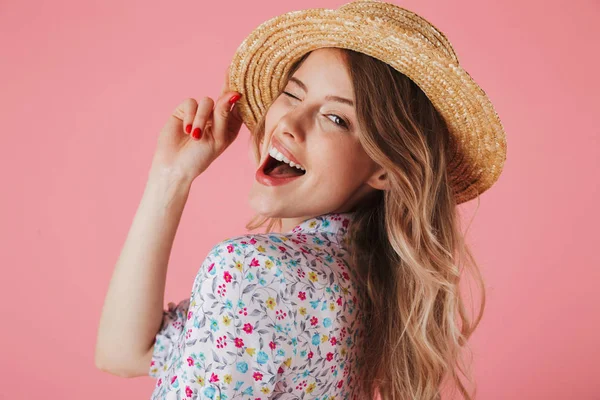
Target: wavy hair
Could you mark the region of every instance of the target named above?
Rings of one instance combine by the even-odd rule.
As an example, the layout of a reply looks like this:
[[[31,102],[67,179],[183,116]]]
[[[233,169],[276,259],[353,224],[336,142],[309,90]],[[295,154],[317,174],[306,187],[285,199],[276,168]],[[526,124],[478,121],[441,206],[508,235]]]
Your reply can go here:
[[[452,140],[445,122],[424,93],[413,81],[387,64],[366,54],[341,48],[353,85],[359,130],[359,139],[367,155],[385,170],[389,178],[389,190],[375,191],[353,210],[355,216],[349,228],[349,249],[353,268],[359,278],[357,283],[361,285],[364,325],[359,384],[369,392],[364,396],[385,400],[440,399],[443,386],[448,385],[453,394],[458,390],[464,399],[470,400],[475,397],[475,389],[471,395],[461,378],[461,373],[472,384],[471,372],[462,357],[467,341],[481,320],[485,304],[485,288],[481,274],[472,254],[464,240],[456,201],[447,169]],[[474,319],[469,318],[460,290],[462,272],[471,272],[480,288],[480,310]],[[246,226],[250,231],[266,224],[266,233],[282,228],[282,219],[255,215]],[[264,138],[265,112],[252,133],[255,156],[260,160],[260,144]],[[286,83],[310,53],[297,60],[286,76]]]

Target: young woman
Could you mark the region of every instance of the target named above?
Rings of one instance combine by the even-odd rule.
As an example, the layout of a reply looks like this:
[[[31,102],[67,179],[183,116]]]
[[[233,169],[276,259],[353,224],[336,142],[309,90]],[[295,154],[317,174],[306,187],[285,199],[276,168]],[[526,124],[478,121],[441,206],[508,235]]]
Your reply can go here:
[[[150,375],[157,380],[152,399],[365,399],[379,396],[383,399],[438,399],[445,383],[468,399],[472,397],[458,373],[471,377],[461,362],[461,351],[481,318],[486,296],[478,268],[464,242],[456,206],[491,186],[503,166],[505,146],[497,118],[482,114],[462,119],[459,96],[453,89],[444,94],[424,91],[384,57],[341,47],[342,39],[302,51],[279,76],[266,76],[268,85],[276,84],[271,97],[260,97],[243,85],[249,75],[240,74],[240,60],[253,52],[248,38],[239,49],[219,98],[182,101],[161,132],[145,192],[112,279],[101,319],[96,357],[99,368],[124,376]],[[205,258],[193,284],[190,297],[162,310],[167,262],[177,226],[192,182],[234,141],[243,123],[251,129],[256,158],[256,178],[248,197],[257,217],[246,226],[252,230],[267,224],[265,233],[239,235],[216,244]],[[474,274],[481,286],[481,309],[472,321],[466,312],[459,286],[465,267]],[[470,142],[475,148],[494,136],[499,147],[487,147],[488,153],[476,162],[456,131],[457,122],[469,121],[479,136]],[[386,3],[361,0],[344,6],[370,7],[377,12],[415,14]],[[370,24],[386,25],[374,17],[360,31],[368,36]],[[414,75],[442,79],[432,71]],[[468,174],[476,166],[492,173]],[[433,105],[443,98],[448,108]],[[302,16],[285,14],[297,22]]]

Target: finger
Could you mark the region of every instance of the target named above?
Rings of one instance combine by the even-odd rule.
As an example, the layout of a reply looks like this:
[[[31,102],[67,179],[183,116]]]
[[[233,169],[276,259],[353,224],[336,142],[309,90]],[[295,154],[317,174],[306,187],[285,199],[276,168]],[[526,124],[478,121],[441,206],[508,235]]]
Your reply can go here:
[[[213,110],[214,102],[210,97],[205,96],[199,101],[195,116],[193,120],[192,127],[192,137],[197,140],[201,138],[203,133],[205,130],[205,125],[210,118],[212,110]]]
[[[185,134],[186,132],[184,127],[191,123],[196,113],[197,105],[198,105],[195,99],[191,98],[187,98],[178,105],[172,113],[168,120],[166,124],[165,129],[170,132],[176,132],[181,131]]]
[[[234,103],[240,98],[241,94],[235,91],[226,91],[217,101],[213,114],[213,135],[216,143],[223,144],[231,142],[235,137],[239,130],[240,124],[238,126],[236,119],[236,113],[232,113],[232,107],[235,107]]]

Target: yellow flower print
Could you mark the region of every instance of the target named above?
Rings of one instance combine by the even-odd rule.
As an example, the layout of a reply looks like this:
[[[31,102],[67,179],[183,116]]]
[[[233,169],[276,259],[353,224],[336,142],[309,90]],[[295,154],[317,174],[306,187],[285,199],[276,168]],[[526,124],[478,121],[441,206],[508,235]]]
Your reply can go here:
[[[314,282],[317,282],[318,280],[318,278],[316,272],[312,271],[310,272],[309,273],[309,279]]]
[[[158,372],[158,368],[152,368],[151,371],[152,374],[156,374]]]
[[[316,385],[314,382],[310,384],[309,384],[306,389],[305,388],[306,393],[310,393],[315,389]]]
[[[261,245],[262,246],[258,246],[257,249],[259,252],[263,253],[265,252],[265,248]]]
[[[267,387],[262,387],[261,390],[261,392],[266,394],[270,393],[270,389]]]
[[[344,347],[343,346],[340,352],[342,356],[345,356],[347,352],[346,348]]]
[[[284,237],[279,238],[284,242],[288,240],[288,238]]]
[[[226,384],[230,384],[232,381],[232,376],[229,374],[225,374],[223,379]]]
[[[329,305],[329,309],[330,311],[334,311],[335,309],[335,303],[330,303]]]
[[[255,348],[246,348],[246,352],[250,355],[253,356],[255,353]]]
[[[291,365],[291,361],[292,361],[291,357],[289,358],[287,358],[284,362],[284,364],[288,367],[292,366]]]
[[[348,294],[348,290],[347,287],[342,287],[342,293],[344,294]]]
[[[273,266],[273,262],[271,260],[267,260],[266,262],[265,260],[265,264],[266,268],[271,269]]]
[[[310,228],[314,228],[316,226],[316,222],[315,221],[311,221],[309,225]]]
[[[299,313],[302,315],[306,315],[306,309],[305,307],[301,307],[299,310]]]
[[[323,335],[321,339],[322,344],[323,343],[327,341],[328,339],[329,341],[329,337],[327,335]]]
[[[231,320],[228,316],[224,315],[226,316],[223,316],[223,321],[224,325],[229,326],[231,322]]]
[[[198,377],[197,378],[197,382],[200,386],[204,386],[205,384],[204,378],[200,376]]]
[[[269,297],[266,302],[267,307],[271,308],[269,309],[274,309],[274,308],[276,305],[275,299],[271,297]]]
[[[236,261],[235,266],[236,270],[237,269],[241,272],[243,268],[243,263],[240,261]]]

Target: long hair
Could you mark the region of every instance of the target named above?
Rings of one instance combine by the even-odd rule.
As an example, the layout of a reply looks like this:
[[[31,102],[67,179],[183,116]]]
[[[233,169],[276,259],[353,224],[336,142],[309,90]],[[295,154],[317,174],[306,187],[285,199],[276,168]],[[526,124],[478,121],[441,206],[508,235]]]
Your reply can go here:
[[[359,383],[371,395],[377,392],[382,400],[440,399],[443,385],[449,385],[453,393],[457,388],[464,399],[471,400],[475,395],[475,389],[471,395],[459,375],[472,382],[471,373],[464,363],[462,350],[481,319],[485,305],[485,288],[481,274],[461,231],[459,215],[447,168],[452,140],[445,122],[424,93],[413,81],[387,64],[365,54],[347,49],[340,49],[344,54],[353,85],[359,130],[359,139],[367,155],[385,170],[389,179],[389,190],[375,191],[354,210],[355,216],[349,228],[349,247],[352,265],[362,289],[362,306],[364,325]],[[461,274],[466,271],[472,272],[480,289],[480,311],[472,321],[469,317],[460,290]],[[280,219],[256,215],[245,227],[251,231],[267,223],[266,233],[282,227]],[[256,158],[260,160],[260,144],[264,136],[264,114],[257,124],[252,136]],[[289,79],[310,53],[295,62],[285,80]]]

